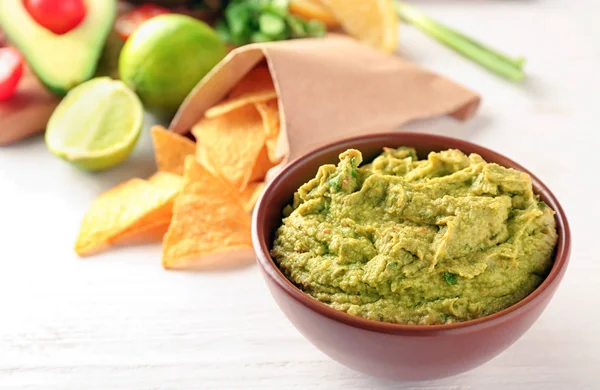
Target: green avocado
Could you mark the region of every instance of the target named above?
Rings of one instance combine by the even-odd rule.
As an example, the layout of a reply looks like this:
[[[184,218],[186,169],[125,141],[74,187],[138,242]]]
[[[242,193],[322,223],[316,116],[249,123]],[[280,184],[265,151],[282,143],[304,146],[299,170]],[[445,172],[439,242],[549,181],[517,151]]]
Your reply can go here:
[[[37,23],[30,15],[26,9],[22,0],[0,0],[0,27],[5,33],[9,39],[23,54],[28,64],[43,83],[54,93],[63,96],[72,88],[93,77],[107,36],[111,29],[115,15],[116,5],[116,0],[86,0],[86,15],[84,20],[72,30],[62,35],[55,34]]]

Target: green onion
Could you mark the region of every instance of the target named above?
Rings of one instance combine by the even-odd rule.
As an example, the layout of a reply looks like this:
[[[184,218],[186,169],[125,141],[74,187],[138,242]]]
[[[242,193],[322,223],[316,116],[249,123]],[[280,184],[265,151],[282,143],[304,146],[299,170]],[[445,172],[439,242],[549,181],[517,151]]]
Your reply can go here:
[[[491,71],[510,80],[519,81],[523,80],[525,75],[522,69],[525,63],[525,59],[521,57],[517,58],[512,58],[493,49],[463,34],[432,19],[414,7],[398,0],[396,3],[396,10],[401,19],[412,25],[428,35],[439,41],[460,54],[471,59]]]
[[[281,34],[285,29],[285,24],[283,20],[279,17],[273,14],[267,13],[262,13],[259,18],[259,24],[260,32],[268,36],[276,36]]]
[[[250,26],[251,18],[251,10],[245,3],[231,3],[225,10],[224,12],[226,24],[229,30],[231,42],[235,44],[241,44],[249,39],[251,32]]]
[[[288,15],[289,1],[287,0],[263,0],[261,5],[263,12],[270,12],[280,17],[280,18],[284,18]]]
[[[239,45],[255,42],[265,42],[296,38],[315,37],[322,37],[326,31],[325,25],[317,20],[307,20],[294,15],[290,15],[288,11],[289,0],[230,0],[224,10],[223,16],[215,26],[216,31],[224,41]]]
[[[247,29],[248,24],[250,20],[250,10],[245,4],[241,3],[232,3],[225,11],[225,16],[228,26],[230,30],[233,35],[239,35],[245,32]]]
[[[324,23],[318,20],[312,19],[307,21],[306,26],[307,32],[307,36],[312,37],[321,37],[325,35],[326,31],[326,27]]]
[[[307,36],[306,22],[300,18],[293,15],[286,15],[286,21],[290,29],[292,39],[293,38],[299,38]]]
[[[252,43],[256,43],[269,42],[273,40],[270,36],[263,34],[265,33],[259,32],[255,32],[250,35],[250,40]]]

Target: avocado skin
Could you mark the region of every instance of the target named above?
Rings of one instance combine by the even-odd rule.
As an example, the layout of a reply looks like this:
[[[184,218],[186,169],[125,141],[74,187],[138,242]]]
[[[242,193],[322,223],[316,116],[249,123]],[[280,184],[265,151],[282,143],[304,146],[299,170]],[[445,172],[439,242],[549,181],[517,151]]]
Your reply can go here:
[[[116,0],[85,0],[86,6],[86,15],[82,23],[66,34],[58,35],[51,32],[38,24],[29,14],[23,5],[23,0],[0,0],[0,27],[4,32],[11,43],[21,51],[31,69],[44,85],[55,95],[64,96],[72,88],[90,79],[94,76],[105,41],[112,28],[116,12]]]

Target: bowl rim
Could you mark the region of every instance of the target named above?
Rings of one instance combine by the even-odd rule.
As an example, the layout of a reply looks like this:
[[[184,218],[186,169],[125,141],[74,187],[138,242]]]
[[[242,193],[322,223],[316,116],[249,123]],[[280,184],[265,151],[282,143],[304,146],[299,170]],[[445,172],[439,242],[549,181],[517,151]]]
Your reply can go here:
[[[548,288],[558,284],[563,276],[569,261],[571,245],[570,228],[564,211],[558,200],[545,184],[528,170],[508,157],[480,145],[456,138],[424,133],[406,132],[382,132],[347,138],[329,143],[308,152],[295,159],[280,170],[267,185],[258,201],[252,216],[252,239],[257,261],[268,277],[293,299],[312,310],[333,320],[353,327],[388,334],[410,334],[416,336],[428,336],[440,333],[460,333],[498,325],[519,315],[543,300],[545,295],[553,293]],[[332,308],[305,293],[285,277],[270,255],[266,237],[261,234],[267,207],[266,200],[277,187],[293,171],[298,169],[313,158],[341,147],[351,148],[353,143],[375,139],[386,139],[399,137],[416,140],[426,140],[450,144],[447,148],[467,149],[474,153],[481,152],[496,159],[504,160],[513,168],[530,174],[535,194],[543,193],[554,210],[558,234],[558,241],[555,249],[554,262],[549,273],[542,283],[528,296],[511,306],[498,312],[476,319],[451,324],[433,325],[412,325],[391,323],[367,319],[342,312]],[[405,146],[411,146],[408,141]],[[382,143],[382,148],[386,145]]]

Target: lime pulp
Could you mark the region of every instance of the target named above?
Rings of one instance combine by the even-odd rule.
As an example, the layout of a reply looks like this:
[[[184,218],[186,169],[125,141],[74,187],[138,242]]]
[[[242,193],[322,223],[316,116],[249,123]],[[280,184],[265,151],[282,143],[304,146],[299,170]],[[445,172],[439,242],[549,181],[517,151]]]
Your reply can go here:
[[[105,77],[100,77],[88,81],[71,90],[56,108],[48,123],[45,138],[47,146],[52,153],[84,170],[97,171],[110,168],[124,161],[132,151],[139,136],[143,122],[143,107],[137,96],[123,82]]]

